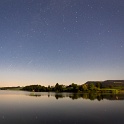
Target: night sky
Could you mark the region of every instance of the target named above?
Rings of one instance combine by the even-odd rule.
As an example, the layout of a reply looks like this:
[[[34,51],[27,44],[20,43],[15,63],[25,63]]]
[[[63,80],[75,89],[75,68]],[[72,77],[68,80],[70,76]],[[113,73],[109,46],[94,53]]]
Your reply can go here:
[[[58,81],[58,83],[67,85],[73,83],[82,84],[90,80],[97,80],[120,79],[124,79],[124,0],[0,0],[0,86],[23,86],[31,84],[38,84],[47,86],[50,85],[55,85]]]

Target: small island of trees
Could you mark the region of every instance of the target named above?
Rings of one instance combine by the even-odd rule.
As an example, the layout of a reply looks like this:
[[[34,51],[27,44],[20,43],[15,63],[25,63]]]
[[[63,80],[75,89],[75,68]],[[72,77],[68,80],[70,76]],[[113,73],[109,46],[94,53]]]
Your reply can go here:
[[[26,91],[41,92],[83,92],[87,93],[94,92],[107,93],[105,92],[109,93],[113,93],[122,92],[124,90],[124,82],[122,81],[123,83],[116,83],[113,81],[114,82],[109,81],[108,80],[106,84],[106,81],[102,82],[96,81],[98,82],[87,82],[84,84],[80,85],[73,83],[69,85],[66,85],[68,86],[62,84],[56,83],[56,85],[54,86],[50,86],[50,85],[47,87],[39,85],[32,85],[23,87],[22,90]]]
[[[7,89],[12,90],[20,90],[34,92],[78,92],[89,93],[93,92],[96,93],[94,92],[105,93],[115,93],[122,92],[120,93],[124,92],[124,80],[108,80],[106,81],[89,81],[84,84],[80,85],[73,83],[69,85],[65,85],[57,83],[56,82],[55,86],[51,86],[49,85],[48,87],[39,85],[31,85],[23,87],[17,86],[19,87],[4,87],[0,88],[2,90],[9,90]]]

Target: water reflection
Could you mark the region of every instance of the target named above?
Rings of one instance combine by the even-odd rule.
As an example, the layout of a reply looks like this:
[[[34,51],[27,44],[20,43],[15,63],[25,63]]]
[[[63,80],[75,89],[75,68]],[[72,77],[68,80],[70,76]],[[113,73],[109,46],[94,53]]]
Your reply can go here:
[[[29,94],[29,96],[40,97],[48,95],[46,96],[51,97],[55,97],[57,100],[63,98],[67,98],[65,97],[72,99],[72,100],[81,99],[98,100],[99,101],[106,99],[109,100],[124,100],[124,94],[107,94],[95,93],[97,94],[91,93],[83,93],[85,94],[79,93],[48,93],[50,92],[46,93],[37,93],[33,92]]]
[[[60,93],[48,92],[40,93],[42,92],[37,93],[33,92],[13,91],[0,91],[0,124],[92,124],[120,124],[124,124],[124,119],[123,117],[124,111],[123,107],[124,103],[123,98],[124,100],[124,95],[120,94],[85,94],[77,93],[79,94],[73,93]],[[110,100],[105,100],[108,99]]]
[[[29,96],[40,97],[41,95],[42,94],[38,94],[33,92],[29,94]]]

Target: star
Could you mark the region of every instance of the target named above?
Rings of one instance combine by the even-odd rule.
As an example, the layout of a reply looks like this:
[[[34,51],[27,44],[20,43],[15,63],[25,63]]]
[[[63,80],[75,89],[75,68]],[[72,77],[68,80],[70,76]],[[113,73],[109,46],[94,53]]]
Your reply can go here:
[[[124,73],[121,67],[113,73],[113,67],[119,65],[123,67],[123,63],[124,59],[123,55],[124,51],[123,37],[124,27],[123,29],[124,21],[124,4],[123,0],[115,0],[113,2],[102,0],[40,0],[10,0],[3,2],[6,0],[1,0],[0,5],[1,5],[0,10],[1,14],[0,15],[0,65],[3,70],[10,69],[11,74],[13,74],[12,69],[20,73],[15,74],[15,79],[10,78],[10,83],[14,80],[18,81],[17,77],[18,77],[22,70],[28,70],[29,72],[26,76],[30,75],[31,70],[35,72],[40,76],[35,76],[34,74],[33,80],[29,79],[29,83],[27,80],[23,80],[25,84],[32,83],[37,77],[37,80],[41,80],[41,73],[44,75],[43,81],[50,82],[49,74],[53,81],[53,82],[57,80],[50,74],[57,74],[60,81],[64,80],[70,81],[69,76],[65,75],[66,70],[76,80],[80,80],[80,84],[84,80],[82,75],[86,76],[86,81],[89,80],[88,75],[91,75],[91,73],[87,73],[87,75],[84,74],[90,68],[93,78],[97,80],[104,77],[109,77],[105,74],[107,74],[107,70],[110,70],[110,77],[115,78],[119,78],[119,73],[120,74]],[[120,55],[122,59],[116,63],[112,60],[119,57]],[[100,72],[102,73],[96,78],[96,72]],[[92,65],[89,66],[88,62],[92,62]],[[60,66],[59,62],[61,62],[63,66]],[[5,76],[10,73],[6,72]],[[77,77],[77,72],[80,72],[78,76]],[[73,72],[70,70],[72,68]]]
[[[58,51],[59,52],[61,52],[60,48]]]

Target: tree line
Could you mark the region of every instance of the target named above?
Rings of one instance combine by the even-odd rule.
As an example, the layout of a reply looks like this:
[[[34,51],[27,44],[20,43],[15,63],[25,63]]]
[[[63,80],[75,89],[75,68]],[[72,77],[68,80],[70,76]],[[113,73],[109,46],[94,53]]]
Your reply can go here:
[[[49,85],[48,87],[39,85],[31,85],[23,87],[17,86],[19,87],[1,87],[0,90],[21,90],[35,92],[82,92],[86,93],[84,92],[88,93],[93,92],[108,93],[113,93],[124,92],[124,87],[123,85],[124,83],[114,83],[116,82],[109,83],[105,81],[105,84],[104,82],[100,82],[96,81],[98,82],[87,82],[84,84],[80,85],[73,83],[69,85],[65,85],[57,83],[56,82],[55,86],[51,86]]]
[[[55,86],[50,86],[50,85],[47,87],[39,85],[32,85],[23,87],[22,90],[28,91],[39,92],[85,92],[92,91],[96,91],[102,88],[102,87],[101,83],[97,83],[95,86],[93,83],[89,84],[86,84],[78,85],[74,83],[71,84],[66,86],[64,85],[62,85],[58,83],[57,82]]]

